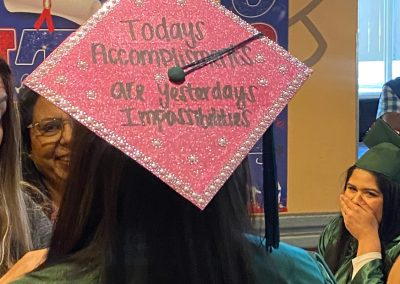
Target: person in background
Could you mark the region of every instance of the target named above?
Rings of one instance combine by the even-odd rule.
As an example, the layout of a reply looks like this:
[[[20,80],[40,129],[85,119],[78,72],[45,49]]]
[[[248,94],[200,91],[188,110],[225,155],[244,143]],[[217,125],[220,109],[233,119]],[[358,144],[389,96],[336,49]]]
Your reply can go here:
[[[48,245],[51,233],[51,225],[49,221],[39,208],[21,189],[20,138],[19,117],[16,103],[14,99],[14,90],[11,70],[4,59],[0,57],[0,276],[4,274],[17,260],[30,250],[47,247]]]
[[[32,198],[41,206],[48,217],[54,221],[64,192],[64,187],[63,182],[68,173],[70,150],[69,146],[71,138],[71,121],[69,115],[59,109],[33,91],[25,87],[20,91],[19,100],[22,117],[21,124],[23,139],[23,179],[41,190],[39,194],[35,191],[28,191]]]
[[[400,147],[391,143],[384,142],[371,147],[347,172],[344,190],[340,197],[341,215],[330,222],[324,230],[320,238],[318,250],[325,260],[334,274],[338,283],[366,283],[386,283],[388,272],[400,253],[400,212],[399,208],[400,200]]]
[[[381,118],[391,126],[395,130],[398,132],[400,131],[400,77],[399,77],[385,83],[383,87],[379,100],[378,108],[376,117],[377,119]]]

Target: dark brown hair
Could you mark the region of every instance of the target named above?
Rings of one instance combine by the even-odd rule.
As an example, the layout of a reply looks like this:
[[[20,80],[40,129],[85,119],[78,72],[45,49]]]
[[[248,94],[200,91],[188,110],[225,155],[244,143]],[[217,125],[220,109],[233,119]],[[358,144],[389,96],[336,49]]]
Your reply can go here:
[[[254,274],[250,259],[250,245],[244,233],[251,231],[250,227],[247,204],[249,174],[247,161],[241,164],[208,206],[202,211],[180,196],[155,176],[121,152],[82,126],[77,125],[74,129],[74,140],[72,146],[71,166],[64,198],[50,248],[47,266],[75,253],[80,255],[78,259],[87,264],[87,259],[94,257],[99,265],[102,282],[107,283],[239,283],[253,283]]]

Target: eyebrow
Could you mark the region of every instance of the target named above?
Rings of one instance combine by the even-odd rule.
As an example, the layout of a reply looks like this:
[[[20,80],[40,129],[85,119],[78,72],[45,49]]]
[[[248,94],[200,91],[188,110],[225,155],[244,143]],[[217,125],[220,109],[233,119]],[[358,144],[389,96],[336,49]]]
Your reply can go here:
[[[379,189],[375,188],[362,188],[366,191],[368,190],[370,191],[374,191],[378,193],[382,193],[381,192]],[[349,186],[351,186],[356,188],[358,187],[354,185],[349,182],[348,181],[346,185]]]

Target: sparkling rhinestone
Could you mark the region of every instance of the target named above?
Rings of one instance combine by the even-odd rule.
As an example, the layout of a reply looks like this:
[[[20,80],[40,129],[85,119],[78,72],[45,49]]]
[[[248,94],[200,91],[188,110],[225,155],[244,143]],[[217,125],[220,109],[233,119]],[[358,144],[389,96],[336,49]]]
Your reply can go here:
[[[188,160],[190,164],[197,164],[199,161],[197,156],[193,154],[192,154],[188,156]]]
[[[259,124],[259,126],[263,128],[266,127],[266,122],[265,121],[261,121]]]
[[[77,67],[81,70],[88,70],[89,66],[88,63],[82,60],[79,60],[77,64]]]
[[[265,58],[264,55],[260,54],[257,54],[255,57],[255,61],[258,63],[263,63],[265,62]]]
[[[180,6],[185,6],[186,4],[186,0],[177,0],[177,4]]]
[[[87,98],[93,100],[94,98],[95,100],[97,96],[95,91],[94,90],[90,90],[86,92],[87,96]]]
[[[258,84],[261,86],[267,86],[268,84],[268,80],[265,78],[259,78],[258,80]]]
[[[278,71],[282,74],[286,74],[288,72],[288,68],[284,65],[280,65],[278,68]]]
[[[224,137],[220,137],[218,140],[218,145],[222,147],[226,147],[228,144],[228,140]]]
[[[145,1],[143,0],[135,0],[135,4],[140,7],[144,5],[145,3]]]
[[[133,157],[140,157],[140,152],[138,151],[133,151],[132,154]]]
[[[55,81],[55,83],[59,84],[63,84],[67,83],[67,77],[63,75],[59,75],[59,77],[58,75]]]
[[[163,74],[159,73],[158,73],[154,75],[154,79],[158,85],[159,84],[160,84],[164,82],[166,78],[165,77]]]
[[[161,140],[156,138],[155,138],[151,140],[151,143],[153,147],[157,148],[161,148],[161,147],[163,144]]]
[[[60,103],[62,99],[60,97],[56,96],[55,96],[52,101],[56,103]]]
[[[94,127],[96,130],[100,130],[104,128],[99,124],[95,124]]]
[[[72,108],[72,109],[69,110],[69,113],[73,115],[75,115],[78,111],[77,110]]]

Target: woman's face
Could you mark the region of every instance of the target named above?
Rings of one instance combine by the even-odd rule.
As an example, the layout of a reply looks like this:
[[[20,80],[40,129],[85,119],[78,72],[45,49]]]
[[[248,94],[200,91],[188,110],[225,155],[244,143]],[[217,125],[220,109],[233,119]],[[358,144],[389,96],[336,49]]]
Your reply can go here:
[[[70,151],[70,143],[72,131],[70,117],[65,113],[42,97],[39,97],[33,109],[32,124],[32,128],[30,128],[31,148],[31,158],[40,172],[44,177],[45,181],[52,183],[53,185],[66,177],[69,169]]]
[[[380,223],[382,219],[383,209],[383,195],[378,186],[376,180],[375,176],[367,171],[360,169],[356,168],[353,172],[348,181],[345,190],[344,194],[354,202],[354,203],[359,204],[363,201],[372,209],[377,220]]]
[[[2,79],[0,77],[0,146],[2,143],[4,130],[3,129],[4,127],[2,118],[6,111],[7,107],[7,95],[4,84]]]

